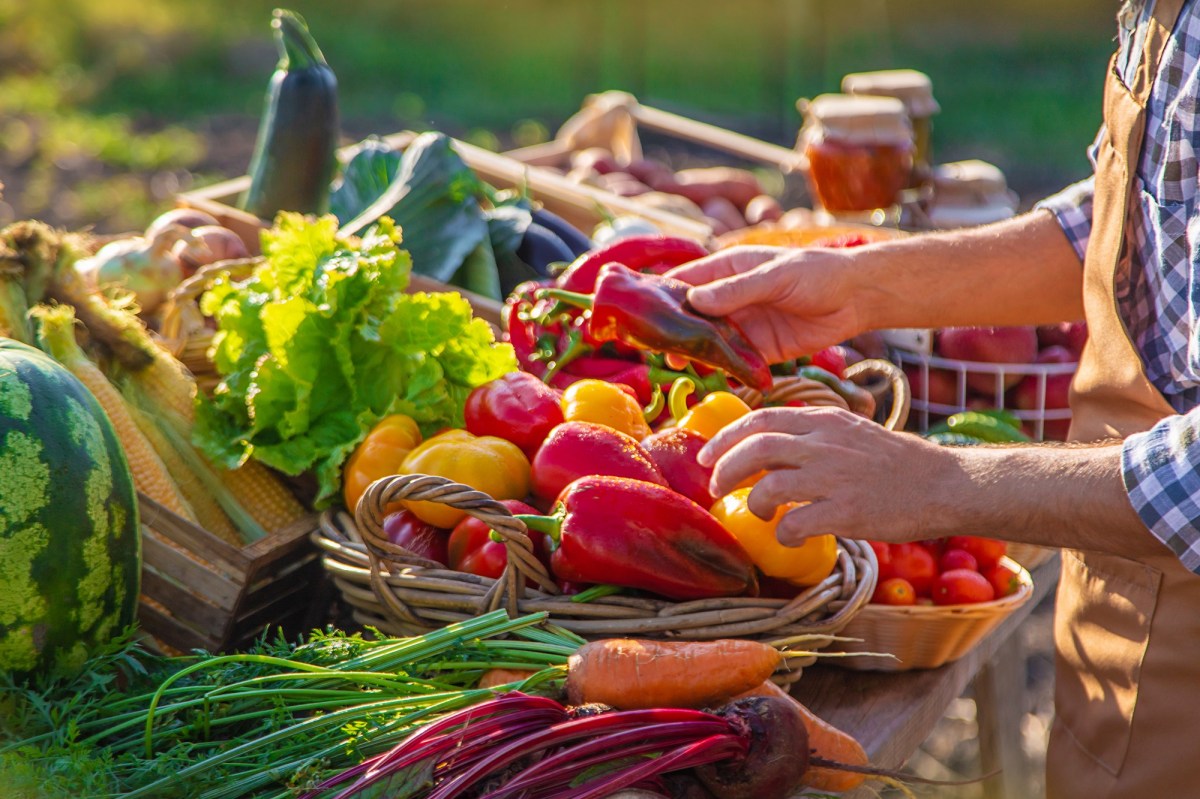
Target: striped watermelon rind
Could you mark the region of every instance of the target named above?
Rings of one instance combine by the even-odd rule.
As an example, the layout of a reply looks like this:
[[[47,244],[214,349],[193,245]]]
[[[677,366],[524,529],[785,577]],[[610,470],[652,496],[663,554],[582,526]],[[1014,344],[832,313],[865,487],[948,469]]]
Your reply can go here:
[[[112,425],[94,397],[74,376],[40,351],[8,339],[0,339],[0,669],[20,674],[40,672],[75,673],[91,653],[135,621],[139,593],[141,553],[136,495],[128,464]]]

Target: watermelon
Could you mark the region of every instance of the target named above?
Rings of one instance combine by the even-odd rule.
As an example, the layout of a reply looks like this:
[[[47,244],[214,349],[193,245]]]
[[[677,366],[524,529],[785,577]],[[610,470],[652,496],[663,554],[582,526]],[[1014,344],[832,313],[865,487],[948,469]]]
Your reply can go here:
[[[136,495],[126,458],[110,422],[91,393],[69,372],[37,349],[0,337],[0,669],[21,675],[37,673],[71,674],[78,671],[90,654],[134,623],[139,594],[141,555]]]

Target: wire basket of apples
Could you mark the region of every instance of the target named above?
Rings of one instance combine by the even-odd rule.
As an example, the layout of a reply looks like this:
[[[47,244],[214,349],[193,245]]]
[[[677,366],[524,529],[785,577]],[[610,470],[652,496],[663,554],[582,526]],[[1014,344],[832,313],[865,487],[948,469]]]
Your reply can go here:
[[[1002,621],[1031,598],[1034,584],[1028,570],[1007,556],[1007,544],[1000,540],[973,536],[954,537],[901,544],[870,542],[878,559],[879,577],[871,599],[839,634],[846,639],[835,642],[829,649],[850,654],[830,661],[853,670],[890,671],[935,668],[963,657]]]
[[[1068,405],[1069,388],[1088,332],[1083,321],[1044,326],[962,327],[937,329],[924,338],[928,352],[908,347],[892,347],[891,359],[904,369],[913,392],[910,425],[922,433],[957,412],[984,409],[1003,409],[1016,419],[1026,440],[1065,440],[1071,414]]]

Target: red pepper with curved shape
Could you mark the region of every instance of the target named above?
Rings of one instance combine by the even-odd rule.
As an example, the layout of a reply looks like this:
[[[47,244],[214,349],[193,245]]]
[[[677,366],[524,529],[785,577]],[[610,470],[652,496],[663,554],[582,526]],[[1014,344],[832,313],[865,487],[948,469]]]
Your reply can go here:
[[[700,243],[692,239],[655,234],[628,236],[590,251],[573,261],[556,281],[557,287],[566,291],[592,293],[601,267],[610,262],[617,262],[637,271],[648,271],[659,273],[708,255],[708,250]]]
[[[652,434],[641,441],[642,445],[666,479],[671,488],[707,509],[712,507],[716,500],[708,490],[713,471],[712,467],[702,467],[697,458],[699,452],[709,439],[695,430],[681,427],[669,427]]]
[[[573,481],[562,493],[551,516],[517,516],[531,529],[546,532],[557,544],[550,561],[557,580],[570,582],[611,584],[651,592],[675,601],[756,594],[757,586],[756,570],[742,546],[707,510],[665,486],[622,477],[590,476]]]

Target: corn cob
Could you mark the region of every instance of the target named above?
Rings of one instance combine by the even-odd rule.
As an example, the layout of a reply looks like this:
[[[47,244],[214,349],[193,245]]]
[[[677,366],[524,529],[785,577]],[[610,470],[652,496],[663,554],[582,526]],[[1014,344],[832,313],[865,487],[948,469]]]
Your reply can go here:
[[[253,517],[267,531],[276,532],[307,515],[307,511],[294,497],[283,482],[258,461],[248,460],[236,470],[217,470],[224,485],[241,505],[249,510]]]
[[[137,489],[178,515],[191,521],[196,522],[195,515],[170,476],[161,459],[134,422],[129,408],[120,393],[93,362],[88,360],[76,342],[74,333],[75,315],[71,306],[37,306],[33,313],[40,322],[38,334],[39,345],[81,381],[94,395],[110,419],[125,451]]]
[[[160,428],[153,416],[141,407],[126,393],[126,400],[134,421],[161,459],[194,513],[198,524],[206,530],[229,543],[241,547],[244,543],[243,538],[202,480],[191,468]]]

